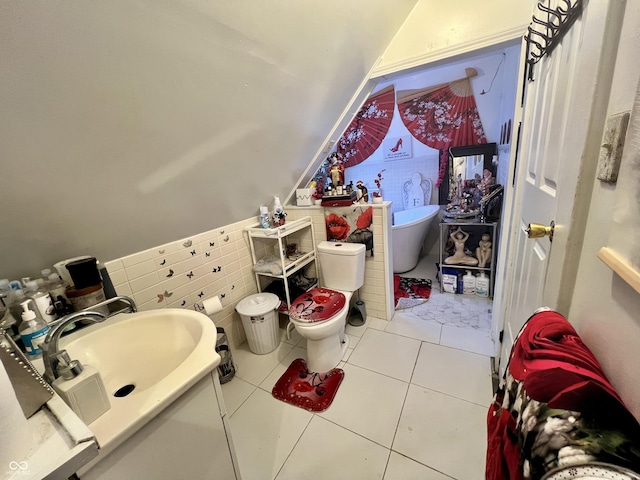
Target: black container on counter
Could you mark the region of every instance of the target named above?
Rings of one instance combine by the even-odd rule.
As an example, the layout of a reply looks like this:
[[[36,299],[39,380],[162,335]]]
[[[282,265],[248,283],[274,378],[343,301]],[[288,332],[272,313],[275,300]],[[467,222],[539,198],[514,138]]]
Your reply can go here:
[[[74,287],[78,290],[99,285],[103,282],[97,267],[97,260],[93,257],[84,259],[78,260],[68,263],[66,267],[73,281]]]

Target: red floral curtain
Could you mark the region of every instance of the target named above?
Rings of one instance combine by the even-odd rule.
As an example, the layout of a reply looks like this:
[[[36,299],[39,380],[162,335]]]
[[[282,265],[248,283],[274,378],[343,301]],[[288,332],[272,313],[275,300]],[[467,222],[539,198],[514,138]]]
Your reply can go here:
[[[367,159],[380,145],[388,132],[394,114],[395,100],[395,93],[394,86],[392,85],[369,97],[364,104],[337,143],[336,150],[345,168],[356,165]]]
[[[418,140],[429,147],[441,150],[440,169],[436,186],[440,185],[444,179],[448,160],[448,151],[449,147],[463,146],[486,143],[486,139],[471,87],[469,79],[465,78],[445,85],[415,92],[399,92],[397,102],[400,115],[404,124],[413,136]]]

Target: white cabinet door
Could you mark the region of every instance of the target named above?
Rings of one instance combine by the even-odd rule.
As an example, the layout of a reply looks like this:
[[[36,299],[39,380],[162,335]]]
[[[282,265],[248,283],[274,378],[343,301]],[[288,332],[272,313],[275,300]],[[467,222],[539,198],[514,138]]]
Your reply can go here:
[[[186,478],[205,480],[236,479],[226,434],[217,400],[212,373],[207,375],[155,418],[84,474],[80,474],[81,480],[111,480],[134,479],[172,480]]]

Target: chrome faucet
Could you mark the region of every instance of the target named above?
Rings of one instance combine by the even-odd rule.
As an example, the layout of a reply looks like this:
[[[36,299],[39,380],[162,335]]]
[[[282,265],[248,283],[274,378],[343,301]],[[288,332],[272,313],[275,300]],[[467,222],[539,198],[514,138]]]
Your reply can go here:
[[[62,333],[67,326],[75,322],[82,320],[89,320],[93,323],[99,323],[107,319],[109,315],[93,310],[85,310],[68,314],[60,320],[54,321],[41,346],[45,371],[43,376],[45,380],[51,384],[58,376],[57,367],[59,363],[58,356],[60,352],[58,346],[59,339]],[[137,311],[135,303],[131,298],[124,296],[118,296],[100,303],[90,308],[94,309],[105,306],[116,301],[120,301],[127,304],[127,310],[132,313]]]
[[[47,334],[44,341],[41,346],[45,371],[43,376],[47,382],[52,383],[58,376],[57,367],[59,362],[58,357],[59,352],[58,347],[59,338],[66,327],[72,323],[82,320],[92,320],[95,324],[103,321],[108,317],[104,314],[96,311],[80,311],[68,315],[62,318],[60,322],[53,326]]]

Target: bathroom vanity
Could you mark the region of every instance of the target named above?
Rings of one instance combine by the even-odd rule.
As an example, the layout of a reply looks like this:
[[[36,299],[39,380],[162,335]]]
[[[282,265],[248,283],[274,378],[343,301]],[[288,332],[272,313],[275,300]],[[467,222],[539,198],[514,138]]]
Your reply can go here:
[[[131,478],[176,479],[180,478],[207,479],[240,479],[226,411],[218,378],[217,369],[214,369],[148,423],[111,452],[101,452],[99,457],[78,473],[81,480],[110,480]]]

